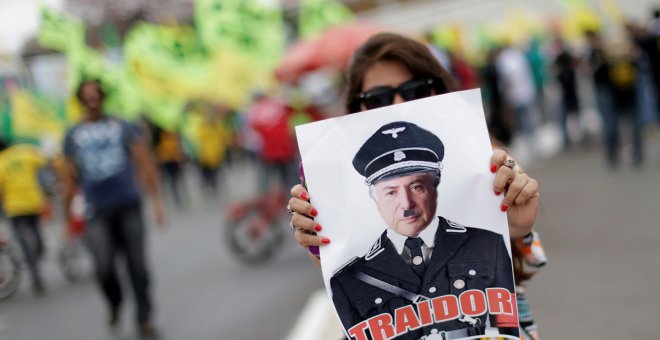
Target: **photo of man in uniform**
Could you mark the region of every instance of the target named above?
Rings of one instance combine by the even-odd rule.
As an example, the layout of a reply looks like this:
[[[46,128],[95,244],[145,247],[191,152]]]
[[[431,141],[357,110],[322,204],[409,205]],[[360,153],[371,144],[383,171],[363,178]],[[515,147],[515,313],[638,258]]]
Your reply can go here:
[[[345,329],[349,330],[360,322],[384,313],[394,314],[399,308],[444,295],[459,296],[470,289],[486,292],[486,288],[504,288],[513,294],[514,286],[511,261],[502,235],[488,230],[467,227],[437,215],[438,187],[441,182],[445,150],[442,142],[436,135],[410,122],[393,122],[380,127],[361,147],[353,159],[353,168],[364,177],[370,194],[387,228],[364,256],[356,257],[335,271],[330,281],[333,302]],[[407,331],[395,339],[458,339],[485,334],[486,328],[502,335],[518,336],[517,322],[504,322],[497,316],[487,313],[473,318],[462,314],[457,318]]]

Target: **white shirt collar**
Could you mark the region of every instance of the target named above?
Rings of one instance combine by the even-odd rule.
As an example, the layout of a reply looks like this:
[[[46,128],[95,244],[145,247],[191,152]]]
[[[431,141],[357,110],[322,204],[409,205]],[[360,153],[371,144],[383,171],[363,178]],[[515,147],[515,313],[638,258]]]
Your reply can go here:
[[[437,229],[439,225],[439,218],[435,217],[431,222],[418,236],[423,240],[424,244],[423,246],[430,248],[434,246],[435,237]],[[405,243],[408,237],[397,233],[388,227],[387,232],[387,236],[395,247],[398,254],[402,254],[404,249]]]

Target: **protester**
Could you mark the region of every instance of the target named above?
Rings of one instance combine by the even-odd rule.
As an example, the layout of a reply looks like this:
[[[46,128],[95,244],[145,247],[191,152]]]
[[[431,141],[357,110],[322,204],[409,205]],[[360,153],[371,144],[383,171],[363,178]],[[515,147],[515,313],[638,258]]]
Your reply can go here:
[[[271,186],[271,178],[276,177],[279,182],[278,185],[287,186],[291,184],[294,177],[294,168],[296,157],[296,146],[292,128],[290,121],[293,110],[281,100],[269,97],[263,94],[258,94],[248,113],[250,126],[259,136],[263,143],[259,155],[264,167],[264,171],[261,179],[260,188],[263,193]]]
[[[197,112],[202,115],[202,123],[198,126],[197,156],[197,160],[201,173],[202,181],[205,191],[213,195],[217,194],[218,188],[218,173],[221,165],[225,162],[230,136],[221,116],[221,112],[217,112],[214,110],[203,111]]]
[[[142,338],[154,339],[159,336],[153,321],[153,310],[150,286],[150,277],[146,255],[146,232],[143,220],[139,179],[150,193],[156,223],[164,223],[165,211],[160,195],[159,178],[155,164],[149,153],[146,140],[140,137],[136,127],[120,119],[107,116],[103,110],[104,91],[99,81],[89,80],[80,83],[76,95],[85,109],[83,121],[76,125],[65,135],[64,148],[66,166],[63,172],[64,192],[64,215],[70,221],[71,206],[78,184],[82,189],[87,203],[87,214],[85,240],[93,256],[98,283],[108,305],[108,325],[113,332],[119,325],[123,296],[120,281],[115,268],[117,255],[123,254],[136,301],[136,318],[139,334]]]
[[[564,148],[568,148],[571,143],[568,124],[570,116],[574,117],[579,125],[580,119],[580,106],[577,87],[577,80],[576,69],[577,61],[563,40],[557,38],[555,42],[558,53],[554,61],[554,65],[555,75],[560,88],[561,100],[559,114],[563,137],[564,144]]]
[[[505,101],[505,106],[511,110],[515,119],[516,127],[516,132],[522,133],[531,149],[535,150],[534,139],[535,121],[534,117],[533,106],[537,98],[536,87],[530,66],[527,58],[523,51],[513,46],[507,46],[502,49],[496,61],[497,71],[500,77],[500,90]]]
[[[403,102],[404,100],[411,100],[431,95],[447,93],[454,89],[448,74],[433,57],[425,46],[407,38],[395,34],[383,33],[374,36],[355,52],[349,71],[349,87],[346,101],[348,112],[352,113]],[[504,165],[508,157],[504,150],[495,150],[491,160],[490,169],[495,175],[493,189],[497,195],[504,193],[501,210],[508,212],[510,236],[515,239],[525,236],[532,230],[537,215],[539,200],[538,183],[518,168],[512,169]],[[302,185],[298,184],[291,189],[292,197],[289,202],[289,208],[292,213],[291,225],[295,230],[294,236],[300,245],[310,249],[311,258],[318,264],[320,259],[313,253],[318,246],[329,244],[331,240],[316,233],[324,229],[312,219],[319,213],[309,202],[310,196]],[[416,88],[401,95],[401,85]],[[424,79],[433,79],[433,85],[417,81]]]
[[[503,95],[499,85],[501,76],[498,71],[496,63],[501,50],[498,46],[488,51],[485,64],[482,70],[482,93],[486,101],[486,105],[488,117],[487,121],[489,131],[491,138],[501,144],[506,146],[510,144],[512,140],[512,121],[511,117],[505,109]]]
[[[183,183],[183,169],[182,165],[185,159],[185,155],[182,148],[180,135],[177,131],[164,129],[156,127],[153,136],[153,141],[154,155],[160,166],[161,173],[169,187],[177,207],[181,207],[183,203],[182,199]]]
[[[22,249],[32,280],[32,288],[36,295],[43,294],[45,288],[40,268],[40,262],[43,257],[45,250],[43,238],[40,229],[40,215],[44,209],[45,199],[44,192],[39,182],[39,172],[47,163],[35,147],[25,144],[17,144],[7,148],[5,143],[0,140],[0,194],[5,215],[10,219],[14,234]]]
[[[619,45],[617,54],[607,52],[599,33],[592,31],[586,33],[590,49],[588,57],[593,77],[597,105],[601,115],[603,124],[603,133],[607,164],[610,169],[616,169],[620,162],[620,118],[626,118],[631,121],[633,144],[633,163],[636,167],[643,163],[642,137],[642,125],[640,111],[637,104],[637,90],[636,86],[638,70],[628,48]]]

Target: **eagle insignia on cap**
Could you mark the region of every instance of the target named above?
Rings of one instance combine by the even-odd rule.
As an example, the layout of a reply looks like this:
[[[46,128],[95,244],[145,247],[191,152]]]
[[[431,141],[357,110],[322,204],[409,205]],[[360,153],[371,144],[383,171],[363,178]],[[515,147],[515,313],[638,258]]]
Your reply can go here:
[[[403,127],[398,127],[400,128],[394,128],[382,131],[383,132],[381,133],[386,135],[391,134],[392,136],[392,138],[397,138],[399,133],[405,130],[407,128]]]
[[[394,154],[394,161],[397,162],[398,162],[406,158],[406,156],[404,152],[400,150],[397,150]]]

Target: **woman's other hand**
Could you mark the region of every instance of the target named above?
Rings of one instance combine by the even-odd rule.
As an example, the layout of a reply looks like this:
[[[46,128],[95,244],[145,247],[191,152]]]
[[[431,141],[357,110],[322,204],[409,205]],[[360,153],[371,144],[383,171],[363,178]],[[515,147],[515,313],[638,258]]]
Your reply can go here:
[[[512,239],[516,239],[524,236],[531,232],[536,220],[539,206],[539,187],[538,182],[522,171],[522,167],[514,162],[507,165],[507,160],[512,160],[504,150],[500,149],[494,149],[490,167],[491,172],[496,174],[493,185],[493,189],[496,195],[504,195],[500,208],[503,212],[507,212],[509,227],[509,234]]]
[[[330,239],[316,235],[324,228],[312,219],[319,214],[316,209],[309,203],[310,198],[308,193],[300,183],[291,188],[291,198],[289,202],[288,207],[292,214],[290,226],[295,230],[294,235],[295,239],[302,247],[307,248],[311,246],[320,246],[330,243]]]

